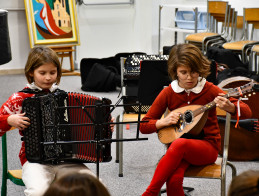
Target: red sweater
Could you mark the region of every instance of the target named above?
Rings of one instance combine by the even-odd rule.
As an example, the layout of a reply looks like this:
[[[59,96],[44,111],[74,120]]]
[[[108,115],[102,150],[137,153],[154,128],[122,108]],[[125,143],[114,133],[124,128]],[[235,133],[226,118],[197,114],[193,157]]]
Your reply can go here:
[[[220,93],[224,93],[220,88],[216,86],[209,82],[206,82],[205,86],[199,94],[196,94],[192,92],[188,95],[185,91],[180,93],[175,93],[170,85],[162,90],[153,103],[151,107],[148,112],[142,120],[146,120],[149,122],[140,124],[140,129],[141,133],[146,134],[157,132],[156,125],[156,121],[160,119],[164,113],[167,107],[171,111],[184,106],[191,105],[205,105],[210,102],[213,101],[216,96]],[[207,120],[203,129],[203,132],[201,137],[211,143],[215,148],[219,150],[221,145],[220,129],[218,125],[216,112],[216,108],[209,109]],[[251,109],[245,103],[240,101],[240,112],[241,114],[240,118],[250,118],[252,114]],[[229,100],[236,105],[236,112],[237,110],[237,102],[238,100],[234,98],[230,98]],[[187,134],[185,137],[192,138],[192,136]],[[231,114],[234,116],[237,114]]]
[[[25,98],[34,96],[36,94],[32,93],[19,92],[15,93],[1,106],[0,111],[0,136],[4,135],[11,127],[7,122],[7,118],[12,114],[20,114],[22,110],[22,105],[23,101]],[[22,165],[27,161],[25,153],[25,146],[23,141],[22,143],[19,155],[20,161]],[[19,131],[20,135],[23,136],[23,135],[22,131]]]

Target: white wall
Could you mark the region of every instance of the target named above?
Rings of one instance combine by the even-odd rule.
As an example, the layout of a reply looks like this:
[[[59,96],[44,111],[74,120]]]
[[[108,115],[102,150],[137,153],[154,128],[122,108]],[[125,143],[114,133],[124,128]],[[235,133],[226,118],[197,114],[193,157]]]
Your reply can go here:
[[[86,5],[77,6],[77,12],[81,45],[77,47],[77,62],[79,63],[82,58],[92,57],[99,58],[113,56],[117,53],[122,52],[142,51],[148,53],[152,53],[152,1],[148,0],[135,0],[135,5],[91,6],[84,6]],[[10,38],[12,50],[12,60],[7,64],[0,66],[0,70],[11,69],[23,69],[30,49],[25,10],[17,11],[12,11],[10,10],[8,14]],[[0,8],[18,8],[24,9],[24,2],[21,0],[13,0],[9,1],[0,1]]]
[[[206,4],[206,0],[135,0],[135,5],[87,6],[83,5],[77,6],[77,12],[81,45],[77,47],[77,63],[80,64],[81,59],[90,57],[99,58],[113,56],[117,53],[122,52],[126,52],[141,51],[150,54],[154,54],[158,52],[158,8],[161,3],[165,4],[180,3],[189,5],[190,4]],[[12,60],[7,64],[0,66],[0,70],[19,69],[23,69],[30,49],[25,10],[15,11],[10,10],[8,14],[10,36],[12,51]],[[241,12],[243,7],[247,6],[254,7],[259,6],[258,0],[229,0],[229,2]],[[0,8],[19,8],[24,9],[24,1],[20,0],[14,0],[4,1],[0,0]],[[169,45],[173,44],[174,37],[172,32],[165,35],[165,38],[172,41],[166,41],[165,45]],[[173,15],[165,19],[169,22],[173,19]],[[183,35],[179,35],[181,39],[183,40]],[[69,62],[65,62],[67,67],[68,63]],[[259,39],[258,35],[256,35],[258,40]]]

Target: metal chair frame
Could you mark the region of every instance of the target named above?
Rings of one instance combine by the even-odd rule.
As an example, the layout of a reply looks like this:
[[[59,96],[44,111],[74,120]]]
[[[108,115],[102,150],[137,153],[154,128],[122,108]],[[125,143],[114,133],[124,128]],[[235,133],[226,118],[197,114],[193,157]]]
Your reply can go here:
[[[251,71],[255,71],[258,75],[259,71],[259,63],[257,57],[259,54],[259,43],[258,45],[254,45],[252,46],[250,55],[249,62],[250,69]]]
[[[228,161],[228,156],[229,138],[230,132],[231,114],[225,112],[221,110],[217,109],[217,114],[222,116],[224,115],[226,116],[226,120],[224,138],[223,153],[222,157],[218,157],[217,161],[214,164],[202,166],[194,166],[192,165],[187,168],[184,178],[200,178],[213,179],[217,179],[221,180],[221,196],[225,196],[226,194],[226,169],[227,165],[231,167],[232,171],[232,178],[235,177],[237,172],[235,167],[232,163]],[[192,190],[192,187],[191,189],[187,189],[187,192],[185,190],[185,195],[189,195],[189,193],[188,192]],[[161,190],[161,193],[166,192],[163,190]]]
[[[224,137],[223,153],[222,157],[219,157],[215,163],[211,165],[205,166],[192,166],[188,168],[185,174],[185,177],[194,178],[200,178],[217,179],[221,180],[221,196],[225,196],[226,194],[226,169],[227,165],[231,167],[232,171],[232,178],[235,177],[237,172],[235,167],[232,163],[228,161],[228,151],[229,143],[230,127],[231,115],[228,113],[226,113],[225,136]],[[216,175],[217,171],[220,169],[219,175]],[[211,173],[212,172],[210,171],[215,171],[215,174]],[[210,172],[206,173],[206,170]]]
[[[6,132],[2,137],[2,181],[1,192],[1,196],[6,196],[7,194],[7,181],[8,179],[14,183],[14,184],[22,186],[25,186],[22,180],[22,171],[21,169],[17,170],[8,170],[8,166],[7,151],[7,143]]]

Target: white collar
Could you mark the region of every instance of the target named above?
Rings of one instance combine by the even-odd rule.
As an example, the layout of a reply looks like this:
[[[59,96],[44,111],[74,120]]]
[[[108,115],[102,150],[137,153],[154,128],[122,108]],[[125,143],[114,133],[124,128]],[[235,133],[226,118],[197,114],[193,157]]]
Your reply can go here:
[[[34,83],[28,84],[27,83],[27,87],[33,90],[37,90],[35,89],[42,91],[43,89],[39,87],[33,82]],[[51,92],[55,91],[58,87],[59,86],[55,83],[54,83],[49,90],[51,91],[49,92]]]
[[[196,94],[200,93],[202,90],[206,82],[206,79],[204,78],[199,77],[198,79],[198,83],[197,84],[194,88],[190,89],[187,90],[183,88],[178,85],[178,80],[175,80],[171,82],[171,86],[174,92],[179,93],[183,92],[184,91],[188,92],[192,92]]]

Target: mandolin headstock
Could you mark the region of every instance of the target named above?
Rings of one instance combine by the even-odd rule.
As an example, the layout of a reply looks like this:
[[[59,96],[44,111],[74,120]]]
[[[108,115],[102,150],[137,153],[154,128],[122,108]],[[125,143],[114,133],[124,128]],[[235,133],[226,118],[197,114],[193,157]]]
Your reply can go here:
[[[229,90],[228,95],[228,97],[239,97],[251,92],[252,92],[256,89],[253,87],[259,85],[256,83],[252,80],[252,81],[242,86]]]

